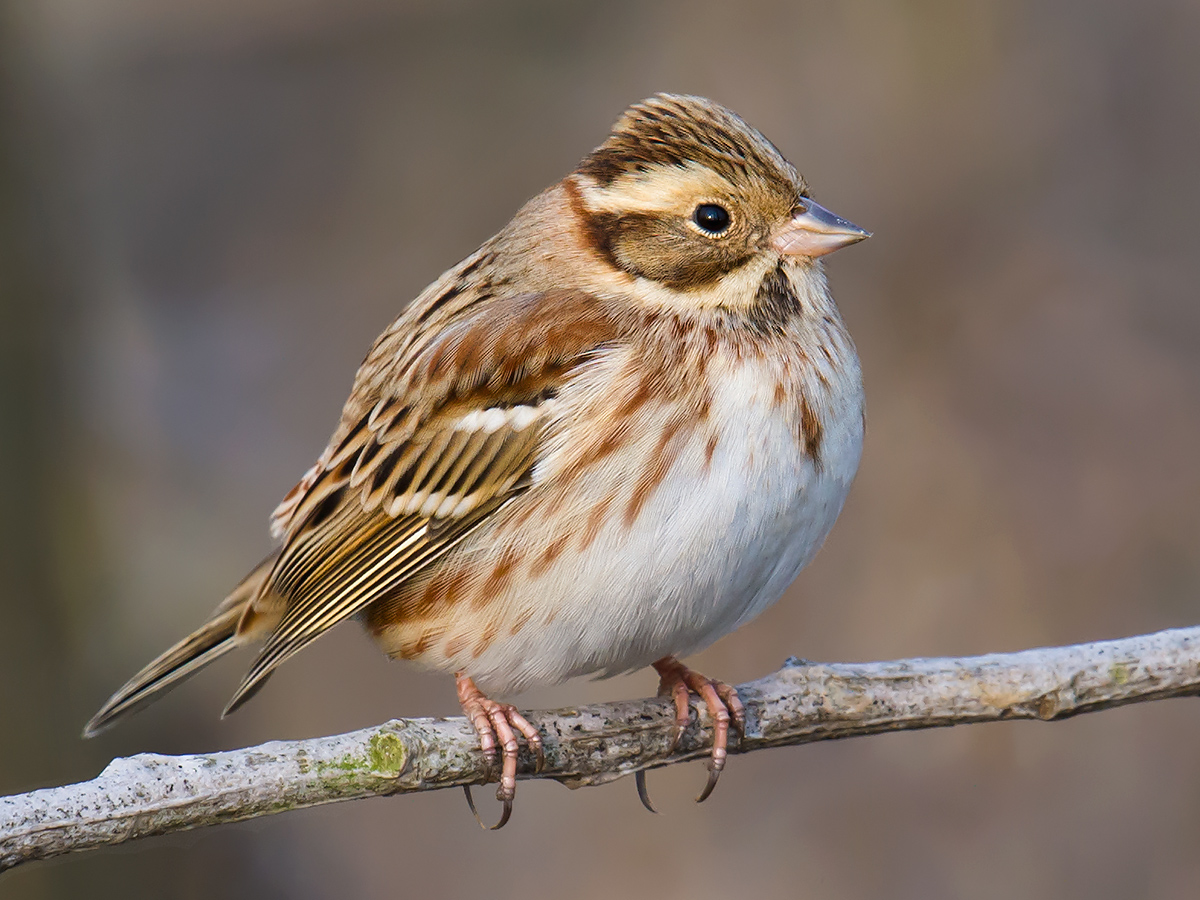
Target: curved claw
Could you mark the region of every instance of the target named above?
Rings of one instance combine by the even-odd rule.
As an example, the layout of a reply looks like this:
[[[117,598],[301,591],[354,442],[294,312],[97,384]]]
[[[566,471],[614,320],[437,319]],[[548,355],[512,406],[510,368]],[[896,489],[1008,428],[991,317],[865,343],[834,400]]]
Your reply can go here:
[[[710,765],[708,779],[704,788],[700,794],[696,799],[696,803],[704,802],[712,793],[719,779],[722,769],[715,766]]]
[[[469,808],[476,821],[485,830],[498,830],[503,827],[509,820],[511,815],[513,803],[510,799],[503,800],[503,808],[501,816],[498,822],[491,826],[487,826],[482,819],[473,800],[470,785],[463,785],[464,791]]]
[[[658,810],[654,806],[651,801],[649,795],[646,782],[646,770],[638,770],[635,774],[635,780],[639,799],[644,807],[652,814],[658,814]]]
[[[485,696],[468,676],[459,673],[455,675],[460,703],[480,738],[480,748],[488,763],[488,780],[494,770],[498,749],[501,765],[497,798],[503,805],[501,819],[489,829],[496,830],[504,826],[510,818],[517,779],[519,746],[517,734],[523,736],[535,758],[535,772],[540,773],[545,765],[544,747],[540,733],[514,706],[494,701]],[[473,801],[469,786],[464,786],[469,807],[481,827],[489,828],[481,820]]]

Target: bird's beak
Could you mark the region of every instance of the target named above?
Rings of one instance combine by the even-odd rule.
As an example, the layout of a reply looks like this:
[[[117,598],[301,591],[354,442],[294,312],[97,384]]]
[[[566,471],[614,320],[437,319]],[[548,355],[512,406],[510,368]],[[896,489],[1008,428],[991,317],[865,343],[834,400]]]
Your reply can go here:
[[[868,238],[872,234],[841,218],[808,198],[804,198],[789,221],[775,231],[771,238],[771,245],[778,252],[787,256],[805,256],[813,258],[828,254],[843,247]]]

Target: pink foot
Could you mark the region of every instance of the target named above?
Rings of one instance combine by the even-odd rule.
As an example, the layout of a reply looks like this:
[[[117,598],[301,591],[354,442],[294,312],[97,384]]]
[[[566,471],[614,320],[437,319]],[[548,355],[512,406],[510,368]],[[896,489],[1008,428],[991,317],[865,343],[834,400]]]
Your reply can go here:
[[[676,720],[672,743],[673,750],[687,726],[689,719],[689,692],[696,693],[705,703],[714,723],[712,752],[708,766],[709,774],[707,783],[696,802],[702,802],[709,797],[715,787],[727,760],[729,732],[731,724],[739,734],[744,734],[745,722],[744,706],[733,687],[722,682],[711,679],[685,666],[674,657],[668,656],[654,662],[653,666],[660,676],[659,695],[672,697],[676,708]],[[644,771],[638,771],[637,778],[639,796],[646,808],[653,812],[645,786]]]
[[[504,805],[500,820],[490,829],[495,830],[504,826],[510,818],[515,791],[519,744],[515,732],[520,732],[525,738],[530,749],[536,757],[536,771],[540,772],[544,765],[544,752],[541,737],[537,729],[511,705],[496,702],[484,695],[470,677],[458,672],[455,677],[459,703],[479,736],[481,749],[491,762],[495,764],[497,744],[503,760],[497,797]],[[468,803],[477,820],[482,824],[472,798],[469,786],[464,785]]]

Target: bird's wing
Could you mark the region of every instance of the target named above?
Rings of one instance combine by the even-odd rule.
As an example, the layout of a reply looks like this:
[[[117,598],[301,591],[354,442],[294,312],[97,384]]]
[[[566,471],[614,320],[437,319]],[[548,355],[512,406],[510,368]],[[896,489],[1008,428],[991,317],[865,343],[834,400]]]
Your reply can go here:
[[[379,351],[396,329],[386,332],[361,368],[342,423],[330,446],[276,513],[286,539],[256,606],[246,614],[242,628],[267,611],[279,622],[226,710],[227,714],[248,699],[275,667],[337,623],[359,611],[438,559],[520,494],[527,485],[555,410],[559,388],[596,350],[618,339],[620,324],[603,303],[588,295],[566,292],[523,295],[494,300],[446,323],[435,334],[410,342],[399,358]]]

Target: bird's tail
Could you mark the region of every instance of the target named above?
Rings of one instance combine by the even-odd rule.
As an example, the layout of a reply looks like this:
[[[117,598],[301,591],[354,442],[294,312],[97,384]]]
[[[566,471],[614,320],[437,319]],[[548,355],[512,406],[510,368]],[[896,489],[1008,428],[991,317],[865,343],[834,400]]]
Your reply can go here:
[[[239,629],[239,623],[257,597],[275,561],[274,553],[255,568],[219,606],[204,625],[165,651],[136,674],[110,698],[85,726],[82,737],[90,738],[109,728],[120,719],[150,703],[169,690],[234,648],[256,639],[259,629]]]

